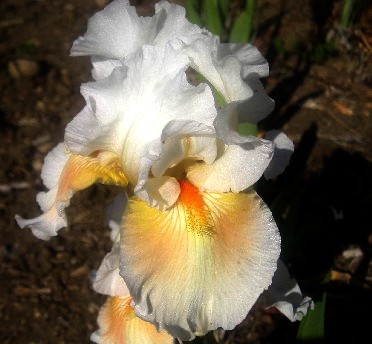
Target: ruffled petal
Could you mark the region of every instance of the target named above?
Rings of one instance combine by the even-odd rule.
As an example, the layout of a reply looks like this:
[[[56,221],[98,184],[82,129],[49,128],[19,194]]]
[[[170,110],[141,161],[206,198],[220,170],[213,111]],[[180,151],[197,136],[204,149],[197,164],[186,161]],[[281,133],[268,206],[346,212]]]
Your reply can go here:
[[[97,292],[104,295],[126,297],[130,295],[129,291],[125,283],[123,278],[119,275],[120,252],[120,248],[119,241],[113,245],[112,250],[105,256],[97,272],[93,282],[93,289]]]
[[[85,154],[95,150],[110,147],[111,151],[121,154],[123,169],[131,184],[136,185],[138,181],[139,175],[146,175],[148,171],[143,172],[141,168],[148,168],[147,161],[149,154],[157,159],[160,149],[162,132],[166,125],[173,120],[183,119],[186,113],[189,120],[212,127],[216,112],[213,95],[209,87],[204,84],[197,87],[190,85],[185,74],[189,61],[185,55],[176,51],[169,46],[162,48],[146,46],[135,55],[125,61],[123,68],[118,68],[106,79],[87,84],[82,88],[82,92],[88,103],[85,109],[67,126],[65,138],[68,146],[74,153]]]
[[[130,199],[124,216],[121,237],[121,251],[122,257],[120,269],[136,305],[135,310],[137,315],[182,340],[190,340],[196,335],[200,335],[217,328],[231,329],[241,322],[264,289],[270,285],[280,251],[280,238],[276,225],[268,208],[253,191],[247,194],[233,194],[201,193],[189,182],[182,180],[180,196],[175,206],[164,212],[150,207],[143,201],[137,198]]]
[[[75,192],[82,190],[97,182],[104,184],[111,184],[121,186],[127,186],[127,179],[123,173],[119,162],[117,156],[110,152],[102,152],[93,157],[75,155],[62,150],[63,146],[58,145],[49,155],[45,162],[43,169],[43,173],[44,179],[49,186],[53,186],[57,178],[57,174],[53,170],[55,166],[59,168],[59,177],[56,185],[48,192],[42,192],[37,195],[37,200],[45,214],[43,214],[33,219],[26,220],[16,214],[16,220],[20,228],[29,227],[35,236],[43,240],[47,240],[56,235],[59,229],[67,225],[65,209],[69,204],[71,198]],[[60,164],[53,164],[59,156],[65,162],[61,171]],[[68,159],[65,158],[68,154]]]
[[[99,330],[95,332],[91,335],[91,340],[98,344],[173,344],[173,339],[170,335],[163,331],[159,333],[156,329],[155,326],[138,318],[135,314],[131,305],[132,301],[131,297],[109,297],[99,312],[98,320]]]
[[[218,54],[219,44],[219,38],[216,36],[211,36],[205,35],[205,36],[195,41],[184,49],[191,60],[191,66],[213,85],[216,90],[221,94],[226,102],[230,102],[239,100],[243,100],[251,97],[253,93],[249,86],[243,81],[241,74],[241,64],[236,56],[230,55],[219,58]]]
[[[239,192],[246,189],[254,184],[263,174],[272,159],[273,151],[273,144],[269,141],[260,139],[253,136],[245,136],[239,135],[237,131],[238,123],[236,108],[237,103],[229,103],[218,115],[214,124],[217,136],[222,141],[226,143],[225,149],[212,164],[199,163],[192,166],[188,169],[187,178],[200,189],[215,192]]]
[[[138,51],[145,45],[164,46],[169,43],[174,47],[178,49],[184,44],[189,44],[201,34],[202,30],[196,25],[189,23],[185,17],[185,8],[165,1],[161,1],[155,5],[155,15],[152,17],[140,17],[136,12],[135,7],[129,6],[129,2],[116,0],[107,5],[103,10],[97,13],[89,19],[87,31],[84,36],[79,37],[73,44],[71,51],[72,56],[91,55],[94,68],[92,73],[95,80],[100,79],[109,75],[117,63],[115,60],[121,60]]]
[[[274,154],[272,159],[264,174],[266,179],[270,179],[275,177],[283,172],[289,163],[291,157],[294,150],[294,145],[292,141],[282,132],[278,130],[271,130],[266,133],[265,139],[272,141],[274,144]]]
[[[88,21],[88,26],[86,34],[74,41],[71,51],[71,56],[79,56],[90,55],[101,56],[114,59],[120,59],[136,51],[145,44],[152,41],[156,34],[156,28],[159,18],[159,14],[153,18],[149,17],[139,17],[134,6],[130,6],[128,0],[118,0],[110,3],[102,10],[93,15]]]
[[[288,270],[282,261],[278,260],[278,265],[271,284],[269,288],[260,296],[259,301],[263,303],[266,308],[275,307],[291,321],[293,322],[301,319],[306,315],[309,310],[314,308],[314,303],[310,297],[303,297],[299,286],[295,280],[291,278]]]
[[[267,77],[269,74],[269,66],[267,61],[261,54],[258,49],[250,44],[224,43],[219,45],[218,52],[219,59],[223,59],[224,57],[233,55],[237,57],[242,66],[242,75],[243,79],[262,77]]]

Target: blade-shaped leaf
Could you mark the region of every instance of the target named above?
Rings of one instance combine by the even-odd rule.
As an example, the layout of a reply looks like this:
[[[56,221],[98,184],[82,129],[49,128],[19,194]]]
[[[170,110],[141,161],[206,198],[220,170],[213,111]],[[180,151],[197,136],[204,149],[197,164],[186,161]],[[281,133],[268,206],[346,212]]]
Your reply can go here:
[[[205,24],[206,28],[212,33],[220,36],[223,30],[223,28],[218,7],[218,0],[205,0],[201,3],[203,3],[202,11]]]
[[[200,12],[198,0],[185,0],[184,6],[186,10],[186,14],[187,18],[190,22],[199,26],[202,27],[203,25],[200,14]]]

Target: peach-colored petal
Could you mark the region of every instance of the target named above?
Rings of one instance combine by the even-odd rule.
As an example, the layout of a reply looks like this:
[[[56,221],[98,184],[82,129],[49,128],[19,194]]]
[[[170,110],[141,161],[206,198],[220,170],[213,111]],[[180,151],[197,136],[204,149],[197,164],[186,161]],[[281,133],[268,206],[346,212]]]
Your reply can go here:
[[[98,318],[99,330],[91,335],[91,340],[99,344],[173,344],[173,339],[170,335],[163,331],[159,333],[156,329],[155,326],[142,320],[135,315],[131,304],[132,300],[131,297],[109,297],[104,305],[100,310]]]
[[[254,191],[246,194],[224,193],[202,193],[188,181],[181,181],[180,186],[181,190],[179,198],[175,205],[167,211],[160,211],[150,207],[143,201],[137,198],[130,199],[124,216],[121,234],[121,274],[124,278],[136,305],[134,310],[138,316],[153,323],[181,340],[190,340],[196,335],[200,335],[217,328],[232,329],[242,321],[260,294],[270,285],[280,251],[280,239],[278,230],[267,206],[262,202]]]
[[[71,154],[61,171],[57,183],[52,189],[47,192],[38,193],[37,200],[44,214],[32,219],[24,219],[18,215],[16,215],[17,222],[21,228],[28,227],[32,230],[33,234],[40,239],[47,240],[56,235],[58,230],[67,225],[64,209],[68,206],[71,198],[75,192],[82,190],[90,186],[96,182],[106,184],[111,184],[121,186],[127,186],[127,180],[121,168],[117,156],[110,152],[101,152],[94,156],[86,156]],[[47,175],[48,171],[52,173],[54,166],[53,164],[49,164],[44,170],[44,174]],[[55,177],[50,179],[56,179]]]

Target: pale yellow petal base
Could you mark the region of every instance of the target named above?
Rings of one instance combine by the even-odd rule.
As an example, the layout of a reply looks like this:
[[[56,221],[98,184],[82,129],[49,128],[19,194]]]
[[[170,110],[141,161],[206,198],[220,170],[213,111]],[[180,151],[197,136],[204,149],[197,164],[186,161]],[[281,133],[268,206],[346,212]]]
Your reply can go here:
[[[92,335],[91,339],[98,344],[173,344],[173,338],[165,332],[158,332],[153,324],[151,324],[142,320],[135,315],[131,304],[132,300],[131,297],[109,297],[101,309],[98,318],[99,330]]]
[[[280,251],[280,238],[278,230],[269,210],[253,190],[248,194],[222,193],[202,193],[188,181],[181,181],[180,186],[181,191],[177,203],[170,210],[162,211],[148,207],[146,203],[137,198],[130,199],[124,216],[121,234],[121,273],[136,304],[135,311],[138,316],[154,323],[181,340],[190,340],[196,335],[201,335],[217,328],[232,329],[242,321],[260,294],[270,285]]]

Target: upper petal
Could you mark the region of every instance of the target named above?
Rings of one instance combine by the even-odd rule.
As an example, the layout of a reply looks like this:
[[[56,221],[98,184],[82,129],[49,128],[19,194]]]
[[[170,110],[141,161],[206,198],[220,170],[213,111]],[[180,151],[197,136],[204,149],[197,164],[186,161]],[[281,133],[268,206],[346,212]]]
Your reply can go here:
[[[137,315],[165,329],[174,336],[182,340],[191,340],[195,335],[200,335],[217,328],[231,329],[241,322],[263,290],[270,285],[280,250],[280,239],[277,228],[268,209],[253,191],[247,194],[233,194],[201,193],[188,182],[182,182],[179,200],[174,207],[166,211],[160,211],[147,206],[145,202],[135,198],[130,199],[124,219],[121,236],[121,247],[122,251],[121,272],[136,304],[135,311]]]
[[[182,42],[189,43],[196,39],[200,35],[202,31],[198,26],[190,23],[185,17],[185,11],[184,7],[164,1],[158,2],[155,6],[155,13],[153,17],[142,17],[137,14],[134,6],[130,6],[128,1],[114,0],[102,10],[89,19],[87,31],[84,36],[79,37],[73,44],[71,51],[72,56],[91,55],[93,58],[93,76],[98,79],[108,76],[111,72],[116,64],[115,60],[123,59],[141,49],[142,46],[147,45],[165,46],[167,43],[171,43],[177,49],[181,47]]]
[[[188,83],[185,72],[188,65],[188,60],[186,56],[170,47],[160,48],[147,46],[142,48],[136,55],[126,61],[123,69],[115,69],[109,78],[88,84],[83,89],[83,93],[88,103],[87,107],[67,126],[65,138],[69,148],[75,152],[89,152],[110,146],[110,150],[121,153],[123,169],[133,185],[137,185],[138,177],[141,173],[142,157],[148,155],[149,150],[153,150],[157,155],[158,147],[149,149],[150,142],[160,146],[163,129],[170,121],[187,119],[211,126],[216,115],[213,96],[210,89],[205,84],[194,87]]]
[[[237,131],[238,123],[238,118],[236,108],[237,103],[230,103],[220,111],[214,123],[217,137],[225,143],[225,148],[212,164],[199,163],[192,166],[188,169],[187,178],[201,189],[216,192],[229,192],[227,191],[239,192],[246,189],[254,184],[263,174],[272,159],[274,145],[269,141],[260,139],[253,136],[245,136],[239,135]]]

